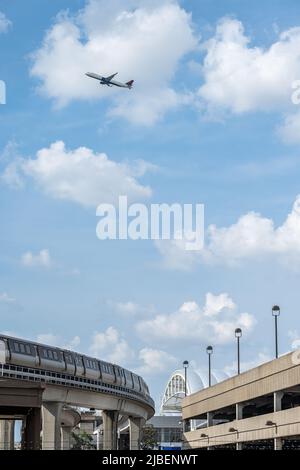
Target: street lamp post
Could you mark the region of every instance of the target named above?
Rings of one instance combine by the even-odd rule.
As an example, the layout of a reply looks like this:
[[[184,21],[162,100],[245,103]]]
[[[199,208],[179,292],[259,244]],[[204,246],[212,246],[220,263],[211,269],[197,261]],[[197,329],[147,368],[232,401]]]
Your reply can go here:
[[[276,358],[278,358],[278,318],[280,315],[280,307],[277,305],[276,305],[272,307],[272,315],[274,316],[275,322],[275,350]]]
[[[237,362],[238,376],[240,373],[240,339],[242,336],[242,332],[241,328],[236,328],[235,331],[235,336],[237,339]]]
[[[208,354],[209,362],[209,376],[208,374],[209,382],[209,388],[211,385],[211,356],[213,352],[213,348],[212,346],[208,346],[206,350],[207,354]]]
[[[187,369],[189,365],[189,363],[186,359],[183,363],[184,370],[185,380],[185,385],[184,389],[185,397],[187,396]]]

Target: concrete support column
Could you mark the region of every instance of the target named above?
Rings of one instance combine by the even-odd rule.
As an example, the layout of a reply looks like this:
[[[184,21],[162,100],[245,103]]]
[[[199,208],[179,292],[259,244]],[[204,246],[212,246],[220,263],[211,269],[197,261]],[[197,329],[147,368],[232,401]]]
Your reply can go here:
[[[141,431],[144,423],[144,419],[140,418],[129,417],[129,446],[130,450],[140,450]]]
[[[27,415],[25,420],[22,426],[22,448],[26,450],[39,450],[40,448],[41,418],[41,408],[32,408]]]
[[[42,408],[42,446],[43,450],[61,450],[61,419],[62,403],[54,402],[44,402]]]
[[[274,392],[274,412],[281,411],[282,409],[282,401],[284,394],[283,392]]]
[[[65,426],[61,427],[61,449],[64,450],[70,450],[71,448],[71,439],[72,429],[74,429],[70,426]]]
[[[102,411],[103,425],[103,450],[117,450],[117,433],[118,415],[118,411]]]
[[[1,420],[0,423],[0,450],[13,450],[14,448],[14,427],[15,423],[14,420]]]
[[[274,450],[282,450],[283,448],[283,442],[282,438],[275,438],[274,441]]]
[[[236,404],[236,420],[240,420],[243,419],[243,413],[244,405],[240,403]],[[236,450],[242,450],[243,448],[243,444],[241,442],[237,442],[236,445]]]
[[[284,394],[285,393],[278,391],[280,392],[274,392],[274,412],[277,412],[282,410],[282,401]],[[274,438],[274,450],[282,450],[283,444],[282,438]]]
[[[207,412],[207,427],[213,426],[213,420],[214,414],[211,412]]]

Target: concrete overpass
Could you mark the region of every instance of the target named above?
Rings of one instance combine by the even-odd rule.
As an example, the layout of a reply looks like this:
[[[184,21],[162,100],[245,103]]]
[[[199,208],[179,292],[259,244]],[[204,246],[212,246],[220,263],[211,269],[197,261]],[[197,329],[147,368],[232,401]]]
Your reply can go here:
[[[125,416],[129,419],[130,427],[130,449],[139,449],[140,433],[144,422],[154,414],[154,406],[153,401],[137,394],[112,385],[100,386],[94,381],[81,381],[77,378],[64,380],[61,374],[43,371],[43,375],[37,370],[20,367],[13,367],[6,364],[0,371],[0,448],[5,449],[12,448],[14,420],[19,419],[23,421],[22,432],[22,448],[37,450],[41,448],[46,450],[57,449],[69,449],[72,429],[78,424],[80,417],[72,407],[93,408],[97,410],[102,410],[103,426],[103,450],[117,449],[117,424],[120,416]]]
[[[182,410],[185,430],[184,435],[184,447],[209,449],[218,448],[234,448],[238,450],[254,447],[282,449],[284,447],[300,447],[300,364],[298,351],[286,355],[210,387],[206,388],[183,399]],[[193,423],[198,423],[197,429],[193,428]]]

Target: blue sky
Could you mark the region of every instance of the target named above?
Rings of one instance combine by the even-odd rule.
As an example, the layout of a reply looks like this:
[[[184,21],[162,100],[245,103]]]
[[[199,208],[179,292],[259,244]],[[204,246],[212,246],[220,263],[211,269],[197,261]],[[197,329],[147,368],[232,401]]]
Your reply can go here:
[[[283,353],[297,344],[300,332],[297,310],[299,303],[300,245],[299,177],[300,108],[292,103],[292,84],[300,78],[300,41],[299,6],[297,0],[252,2],[236,1],[153,1],[51,0],[22,2],[1,0],[0,39],[1,60],[0,77],[7,85],[7,104],[0,106],[0,216],[0,308],[3,331],[75,349],[116,361],[144,374],[156,399],[161,395],[169,374],[186,359],[194,362],[195,367],[206,368],[206,343],[215,345],[214,363],[216,368],[232,371],[235,353],[232,325],[243,326],[242,360],[245,368],[273,356],[272,304],[278,303],[283,311],[280,320],[280,348]],[[206,252],[188,256],[175,243],[156,244],[152,241],[99,241],[96,236],[96,206],[118,196],[125,189],[132,200],[147,203],[205,203]],[[136,79],[133,90],[102,89],[83,75],[87,70],[107,74],[118,71],[120,80]],[[93,164],[105,153],[107,165],[98,173]],[[90,149],[88,160],[82,153],[82,146]]]

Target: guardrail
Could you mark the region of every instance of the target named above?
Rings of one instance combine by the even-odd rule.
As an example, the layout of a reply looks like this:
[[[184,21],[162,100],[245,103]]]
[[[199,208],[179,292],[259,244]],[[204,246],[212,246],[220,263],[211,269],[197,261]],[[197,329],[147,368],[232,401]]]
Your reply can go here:
[[[87,390],[95,392],[100,392],[114,395],[123,398],[127,398],[133,400],[137,400],[152,407],[154,410],[155,406],[154,402],[151,397],[146,397],[139,392],[117,385],[104,383],[100,381],[81,377],[73,376],[68,374],[44,370],[42,369],[37,369],[8,364],[2,364],[0,367],[0,376],[3,377],[29,381],[40,382],[55,385],[65,386]]]

